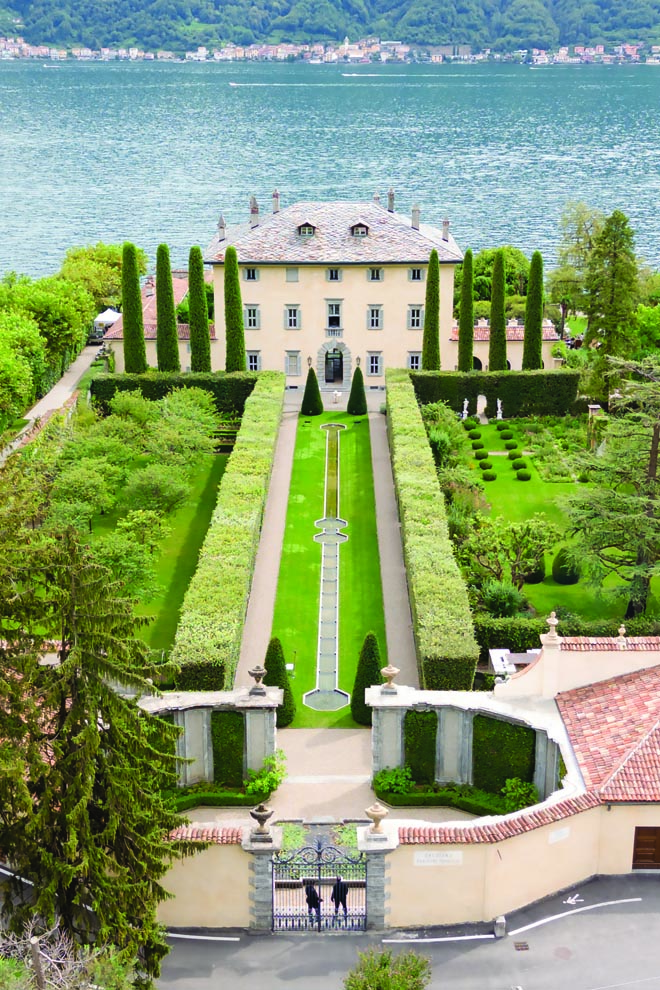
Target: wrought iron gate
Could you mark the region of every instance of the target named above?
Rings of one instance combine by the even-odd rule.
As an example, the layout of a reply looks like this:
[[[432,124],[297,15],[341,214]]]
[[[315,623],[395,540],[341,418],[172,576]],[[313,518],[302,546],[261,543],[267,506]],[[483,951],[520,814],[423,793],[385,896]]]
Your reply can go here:
[[[284,852],[273,856],[273,931],[315,930],[319,931],[364,931],[366,927],[366,857],[361,853],[348,852],[335,846],[319,843],[315,846],[307,846],[290,853]]]

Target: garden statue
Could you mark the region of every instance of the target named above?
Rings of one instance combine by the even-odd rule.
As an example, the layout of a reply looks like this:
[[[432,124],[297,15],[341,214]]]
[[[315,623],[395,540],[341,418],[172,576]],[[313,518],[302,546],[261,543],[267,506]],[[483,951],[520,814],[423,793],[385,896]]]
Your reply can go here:
[[[463,404],[463,408],[461,416],[461,419],[464,420],[468,418],[468,400],[469,399],[465,398]]]
[[[497,414],[496,416],[497,420],[502,420],[503,416],[502,411],[502,402],[499,398],[495,401],[497,401]]]

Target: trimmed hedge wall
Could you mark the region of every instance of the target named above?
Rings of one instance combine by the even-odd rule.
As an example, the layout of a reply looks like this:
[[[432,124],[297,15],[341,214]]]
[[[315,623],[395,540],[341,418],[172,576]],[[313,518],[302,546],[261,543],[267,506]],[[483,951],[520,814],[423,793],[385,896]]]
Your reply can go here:
[[[196,807],[254,807],[270,796],[266,794],[247,794],[241,791],[216,789],[205,791],[201,789],[192,793],[174,794],[173,797],[175,802],[176,810],[181,813]]]
[[[246,401],[252,392],[257,381],[257,374],[245,372],[235,373],[228,375],[223,372],[213,373],[172,373],[151,371],[144,374],[110,374],[100,375],[92,380],[90,387],[92,400],[99,406],[105,415],[109,410],[109,403],[117,391],[128,391],[139,390],[144,398],[155,401],[161,399],[171,391],[178,388],[195,387],[212,392],[217,412],[234,412],[243,413]]]
[[[214,783],[230,787],[241,787],[244,779],[244,751],[245,717],[242,713],[234,711],[212,711],[211,716],[211,730],[214,770]]]
[[[516,777],[525,782],[533,782],[534,770],[536,733],[531,727],[507,722],[488,716],[479,714],[474,716],[473,727],[473,780],[474,786],[492,793],[499,793],[504,786],[507,779]]]
[[[435,779],[436,743],[438,724],[437,711],[418,711],[408,710],[404,720],[404,742],[405,764],[410,767],[412,776],[416,783],[425,784],[432,784]]]
[[[566,369],[546,371],[470,372],[417,372],[409,373],[420,405],[441,401],[446,402],[455,412],[460,413],[467,397],[470,412],[475,413],[479,394],[487,398],[486,417],[495,418],[497,411],[497,398],[501,399],[504,416],[508,419],[518,416],[539,415],[565,415],[571,412],[577,399],[580,372]]]
[[[386,373],[388,428],[392,465],[400,519],[405,562],[421,684],[424,688],[438,690],[470,690],[473,681],[478,651],[474,635],[466,585],[455,560],[447,526],[444,498],[438,484],[433,458],[409,374],[403,370],[388,369]]]
[[[494,794],[490,794],[482,790],[464,785],[448,786],[426,791],[412,791],[405,794],[395,794],[375,788],[375,794],[379,800],[393,807],[455,807],[478,816],[491,815],[504,815],[506,811],[504,796]]]
[[[240,651],[241,638],[268,489],[283,403],[285,378],[280,372],[262,372],[247,402],[236,442],[218,491],[218,498],[209,529],[200,553],[199,562],[184,599],[172,655],[180,668],[175,684],[179,690],[204,690],[214,672],[221,683],[216,688],[231,689]]]

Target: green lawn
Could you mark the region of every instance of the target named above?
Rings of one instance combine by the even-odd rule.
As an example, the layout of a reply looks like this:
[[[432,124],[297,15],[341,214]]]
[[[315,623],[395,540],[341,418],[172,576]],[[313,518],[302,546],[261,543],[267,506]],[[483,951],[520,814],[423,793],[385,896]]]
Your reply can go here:
[[[523,454],[532,477],[530,481],[519,482],[508,458],[508,451],[490,458],[497,476],[495,481],[484,483],[486,497],[492,514],[517,523],[541,511],[564,532],[566,525],[566,518],[560,501],[575,491],[579,482],[546,482],[538,473],[531,457]],[[613,600],[581,582],[572,586],[557,585],[550,575],[554,553],[546,556],[546,578],[541,584],[525,586],[524,593],[538,614],[542,616],[561,606],[587,619],[618,618],[623,616],[625,609],[625,599]],[[504,442],[493,424],[479,427],[481,438],[489,452],[504,451]],[[524,436],[511,422],[510,428],[524,450]],[[616,586],[617,581],[610,579],[605,584],[605,588]],[[476,461],[471,461],[476,473],[481,474]]]
[[[326,432],[320,429],[323,423],[338,422],[347,426],[340,434],[340,470],[339,515],[349,523],[344,531],[350,537],[340,548],[339,583],[339,687],[351,693],[360,650],[366,633],[373,630],[377,635],[384,664],[386,660],[385,631],[377,537],[368,417],[354,418],[345,413],[325,413],[321,416],[299,419],[272,634],[281,639],[287,663],[295,663],[295,673],[291,683],[296,698],[297,714],[293,725],[298,727],[321,726],[345,727],[354,725],[348,708],[335,712],[317,712],[302,706],[302,694],[316,686],[316,652],[317,648],[321,546],[312,539],[318,531],[313,522],[323,516]]]

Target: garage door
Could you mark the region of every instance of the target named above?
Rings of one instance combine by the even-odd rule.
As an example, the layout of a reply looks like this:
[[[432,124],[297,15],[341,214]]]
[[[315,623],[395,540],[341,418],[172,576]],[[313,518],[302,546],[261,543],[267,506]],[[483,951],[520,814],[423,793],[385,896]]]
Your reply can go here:
[[[635,834],[633,860],[633,869],[660,869],[660,828],[648,827],[636,827]]]

